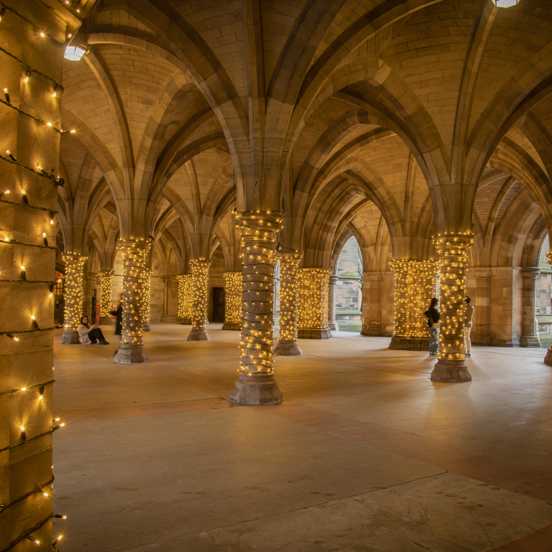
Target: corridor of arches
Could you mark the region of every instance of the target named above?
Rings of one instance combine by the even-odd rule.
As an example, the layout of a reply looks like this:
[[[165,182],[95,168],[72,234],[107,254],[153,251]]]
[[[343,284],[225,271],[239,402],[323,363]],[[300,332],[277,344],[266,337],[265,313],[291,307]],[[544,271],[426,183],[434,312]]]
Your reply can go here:
[[[380,465],[397,461],[406,480],[385,479],[384,488],[446,473],[493,485],[491,457],[500,457],[499,470],[530,471],[525,482],[498,476],[502,507],[512,499],[516,510],[532,510],[535,522],[484,542],[427,530],[422,546],[443,551],[458,537],[459,549],[487,550],[539,531],[552,523],[541,502],[548,499],[550,474],[538,445],[548,434],[545,401],[550,392],[552,304],[549,236],[552,227],[552,13],[548,0],[14,0],[0,1],[1,122],[0,273],[6,307],[0,332],[0,415],[3,421],[0,443],[0,551],[25,550],[52,542],[52,524],[57,523],[51,501],[53,433],[62,428],[57,412],[98,432],[97,420],[135,420],[126,427],[148,451],[155,431],[142,435],[139,420],[154,427],[157,403],[162,416],[169,416],[172,402],[177,420],[169,421],[180,451],[189,436],[197,450],[218,458],[215,446],[182,427],[186,412],[202,412],[202,399],[240,435],[222,447],[234,464],[248,463],[242,452],[262,442],[263,429],[247,431],[247,423],[270,426],[269,418],[307,419],[317,407],[318,425],[346,436],[349,424],[372,435],[362,446],[371,448],[382,435]],[[457,468],[479,462],[446,447],[467,448],[484,416],[518,431],[514,439],[532,457],[505,453],[510,435],[487,433],[492,446],[480,445],[486,470]],[[273,455],[255,460],[281,470],[279,484],[307,476],[308,466],[292,474],[299,448],[280,466]],[[499,393],[485,406],[486,386],[512,384],[531,400],[515,399],[509,414]],[[433,296],[439,299],[438,357],[427,357],[431,333],[425,313]],[[83,346],[83,314],[107,336],[111,347]],[[169,536],[129,544],[89,541],[96,549],[151,550]],[[209,530],[253,520],[208,509]],[[381,498],[387,523],[427,523],[424,516],[406,519]],[[425,439],[446,442],[434,463],[411,452],[431,445]],[[334,466],[345,481],[348,455],[361,454],[356,436]],[[266,509],[267,515],[296,511],[293,492]],[[475,411],[460,431],[450,417],[448,399],[459,410]],[[231,472],[222,489],[249,488],[246,474]],[[80,457],[78,438],[68,430],[59,449]],[[407,530],[390,550],[413,550],[418,542]],[[408,426],[403,407],[425,415],[426,424]],[[123,425],[118,423],[113,453],[124,455]],[[479,496],[469,481],[457,479],[449,484],[474,496]],[[403,450],[392,438],[395,430],[405,444],[410,430],[419,437]],[[278,449],[287,445],[284,426],[273,434]],[[113,313],[122,306],[121,335],[116,337]],[[324,440],[318,462],[340,444]],[[476,309],[471,326],[465,318],[467,296]],[[518,501],[522,483],[535,503]],[[346,483],[339,500],[357,496]],[[208,476],[190,460],[196,480]],[[475,350],[470,359],[465,340],[468,333]],[[532,486],[539,477],[548,481],[540,491]],[[202,491],[186,481],[184,494]],[[360,550],[364,528],[355,524]],[[70,479],[78,473],[62,460]],[[206,420],[204,430],[222,438]],[[326,548],[336,549],[336,531]]]

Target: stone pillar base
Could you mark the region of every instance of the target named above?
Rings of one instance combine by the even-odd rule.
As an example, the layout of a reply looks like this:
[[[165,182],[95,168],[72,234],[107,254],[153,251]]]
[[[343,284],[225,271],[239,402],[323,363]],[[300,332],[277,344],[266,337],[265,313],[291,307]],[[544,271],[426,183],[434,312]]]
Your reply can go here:
[[[520,339],[520,347],[535,348],[540,348],[541,346],[540,340],[538,336],[534,335],[530,335],[526,336],[522,335]]]
[[[297,340],[279,340],[277,345],[274,350],[274,355],[287,356],[302,356],[302,351],[298,344]]]
[[[339,329],[338,325],[335,321],[332,321],[328,322],[328,328],[332,331],[339,331]]]
[[[104,317],[100,317],[99,322],[100,325],[112,325],[113,323],[113,322],[110,316],[102,316]]]
[[[78,331],[65,330],[60,340],[60,344],[80,344]]]
[[[429,351],[429,337],[425,338],[394,337],[393,337],[389,346],[389,349],[398,350],[410,350]]]
[[[313,328],[309,329],[298,329],[298,339],[328,339],[332,337],[331,330],[328,328]]]
[[[210,341],[210,337],[206,329],[192,329],[190,333],[187,338],[188,341]]]
[[[435,366],[431,376],[432,381],[449,383],[458,382],[468,382],[473,380],[463,360],[443,360],[439,359]]]
[[[149,362],[149,357],[146,352],[144,347],[139,345],[125,344],[120,344],[119,348],[114,358],[115,363],[131,364],[138,363],[145,363]]]
[[[224,322],[223,327],[222,325],[222,330],[239,331],[241,331],[241,323],[236,323]]]
[[[233,403],[244,405],[267,405],[278,404],[282,402],[282,394],[272,375],[248,375],[240,372],[239,379],[235,382],[235,386],[230,395],[228,400]]]
[[[547,350],[547,353],[544,360],[544,363],[549,366],[552,366],[552,347]]]
[[[149,322],[143,325],[142,331],[145,332],[149,332],[151,331],[151,327],[149,323]]]

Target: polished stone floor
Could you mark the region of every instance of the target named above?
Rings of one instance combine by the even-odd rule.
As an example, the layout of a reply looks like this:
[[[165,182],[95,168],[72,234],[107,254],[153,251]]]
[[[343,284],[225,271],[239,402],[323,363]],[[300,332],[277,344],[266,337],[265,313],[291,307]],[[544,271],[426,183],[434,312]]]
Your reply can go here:
[[[389,351],[387,338],[368,338],[341,333],[329,341],[302,340],[303,357],[277,357],[275,371],[285,401],[277,407],[239,407],[225,401],[237,376],[239,333],[220,330],[220,325],[209,326],[211,342],[186,342],[189,327],[157,323],[144,338],[151,362],[143,365],[114,365],[115,339],[110,346],[55,345],[55,412],[68,424],[54,437],[54,512],[68,515],[67,521],[55,520],[55,531],[64,533],[62,552],[105,551],[221,552],[446,551],[550,552],[552,548],[552,369],[543,364],[544,349],[474,348],[469,365],[474,381],[466,384],[435,384],[428,379],[435,360],[423,352]]]

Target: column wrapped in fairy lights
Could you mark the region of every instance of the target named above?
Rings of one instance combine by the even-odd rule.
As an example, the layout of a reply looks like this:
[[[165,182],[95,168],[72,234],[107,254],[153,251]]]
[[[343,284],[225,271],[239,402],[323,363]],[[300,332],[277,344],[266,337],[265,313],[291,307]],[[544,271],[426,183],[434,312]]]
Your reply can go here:
[[[138,239],[118,239],[118,249],[122,252],[123,260],[123,318],[121,343],[114,360],[118,363],[143,363],[148,362],[149,358],[143,346],[143,304],[144,300],[143,289],[143,274],[145,270],[146,258],[152,243],[146,239],[140,238]]]
[[[328,313],[329,279],[332,273],[331,269],[319,268],[300,268],[298,278],[299,278],[298,287],[298,337],[301,339],[326,339],[331,338],[332,334],[328,326]]]
[[[463,321],[465,301],[465,280],[468,252],[473,242],[473,233],[469,232],[445,232],[434,237],[435,248],[440,259],[440,324],[439,357],[431,376],[432,381],[449,382],[462,382],[471,381],[471,376],[465,364],[463,333]]]
[[[237,331],[241,330],[242,302],[242,272],[224,272],[225,286],[225,320],[222,329],[225,330],[232,330]]]
[[[65,318],[64,333],[60,341],[61,344],[79,344],[78,328],[82,316],[83,308],[83,285],[84,265],[88,257],[75,253],[69,252],[63,255],[65,262],[66,270],[64,300],[65,302]]]
[[[177,275],[178,289],[178,305],[177,324],[191,324],[191,319],[193,303],[192,282],[192,274],[183,274]]]
[[[187,339],[189,341],[209,341],[210,338],[206,329],[207,321],[208,282],[209,276],[210,261],[204,258],[190,260],[190,266],[192,273],[192,283],[193,303],[191,316],[192,328]]]
[[[243,264],[242,305],[241,359],[238,379],[228,399],[233,403],[258,405],[263,404],[278,404],[282,399],[282,395],[273,376],[273,295],[275,234],[282,229],[283,218],[280,213],[268,211],[250,211],[235,214],[236,225],[242,232],[241,241]]]
[[[394,331],[393,338],[408,338],[408,333],[407,299],[408,291],[408,268],[407,261],[400,261],[392,260],[389,264],[394,273]]]
[[[429,307],[435,280],[439,270],[439,263],[435,261],[393,260],[390,265],[395,275],[394,305],[395,329],[390,346],[391,349],[399,349],[422,350],[427,349],[429,341],[429,327],[427,323],[427,319],[423,314]]]
[[[151,331],[150,325],[149,323],[150,319],[151,307],[150,303],[151,299],[151,275],[153,271],[151,268],[145,268],[142,274],[142,315],[143,331]]]
[[[274,351],[274,355],[289,356],[298,356],[303,354],[297,341],[298,332],[297,328],[298,292],[298,281],[299,265],[302,259],[302,253],[296,252],[278,252],[276,256],[280,263],[280,307],[279,338],[278,343]]]
[[[112,309],[112,290],[113,270],[100,271],[101,292],[100,311],[100,324],[111,324],[112,322],[110,313]]]

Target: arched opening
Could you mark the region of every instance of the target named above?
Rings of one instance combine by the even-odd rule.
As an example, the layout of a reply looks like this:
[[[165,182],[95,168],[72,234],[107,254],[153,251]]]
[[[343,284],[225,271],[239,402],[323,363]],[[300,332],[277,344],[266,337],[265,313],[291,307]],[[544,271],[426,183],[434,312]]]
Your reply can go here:
[[[538,334],[542,347],[550,347],[552,343],[552,267],[548,262],[546,255],[550,250],[549,239],[548,234],[543,239],[539,254],[539,262],[540,274],[536,284],[536,317],[538,325]]]
[[[363,263],[361,249],[356,238],[352,235],[344,244],[339,255],[334,271],[335,283],[335,292],[330,294],[330,299],[333,298],[335,311],[335,321],[339,330],[354,333],[360,333],[362,328],[362,301],[363,279]]]

